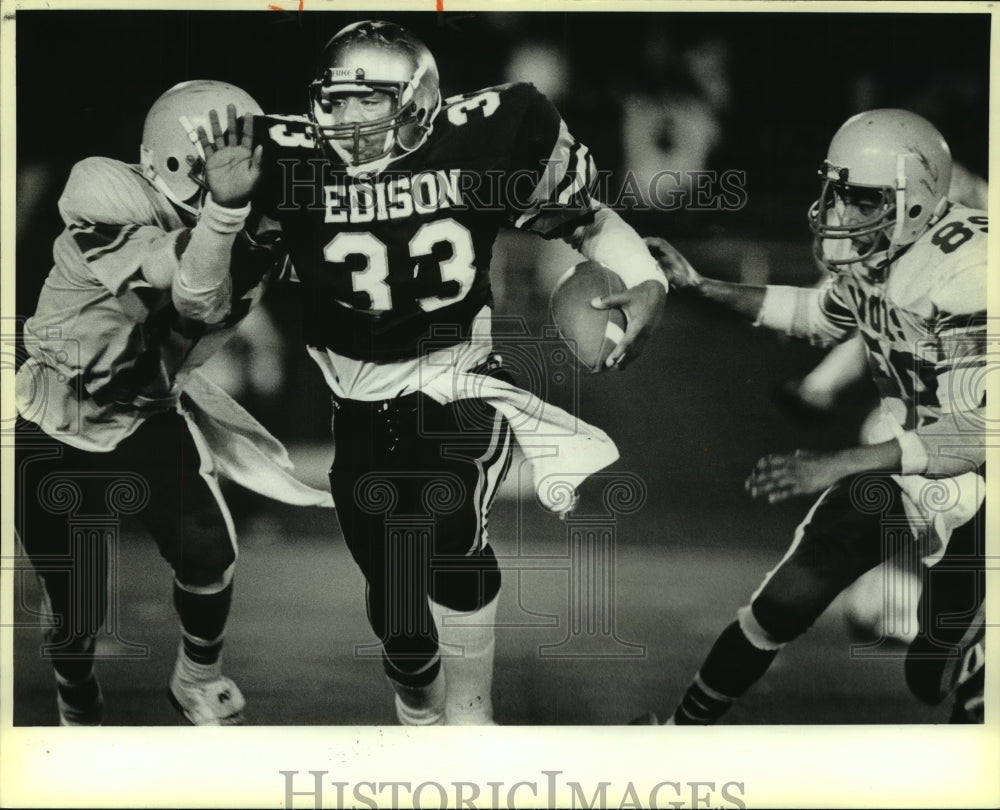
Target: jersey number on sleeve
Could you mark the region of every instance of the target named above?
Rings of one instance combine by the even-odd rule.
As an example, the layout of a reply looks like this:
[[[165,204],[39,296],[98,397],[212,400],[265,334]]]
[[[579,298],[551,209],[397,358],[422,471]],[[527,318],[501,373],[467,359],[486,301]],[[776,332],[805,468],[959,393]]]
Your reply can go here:
[[[432,255],[435,246],[442,243],[451,244],[451,257],[439,262],[441,284],[453,281],[458,283],[458,291],[448,296],[431,296],[417,299],[417,304],[425,311],[429,312],[460,300],[468,293],[475,276],[474,249],[470,231],[452,218],[428,222],[419,228],[409,243],[409,257],[413,260]],[[365,292],[370,298],[370,310],[385,311],[393,309],[392,291],[388,281],[389,271],[388,251],[384,243],[372,234],[365,232],[340,232],[324,247],[324,257],[327,262],[342,263],[351,255],[361,255],[365,261],[363,269],[352,272],[352,284],[355,292]]]
[[[268,135],[274,142],[280,146],[288,147],[309,148],[315,147],[315,140],[309,131],[304,129],[292,129],[288,123],[277,123],[268,128]]]
[[[959,221],[952,221],[939,229],[931,238],[931,242],[947,254],[951,253],[967,241],[974,235],[972,230]],[[987,232],[988,220],[985,216],[969,216],[968,223],[980,226],[980,231]]]
[[[447,115],[450,122],[456,126],[460,126],[468,122],[468,113],[478,109],[482,111],[483,117],[490,117],[500,105],[500,95],[492,89],[455,103],[451,103],[452,99],[447,100]]]

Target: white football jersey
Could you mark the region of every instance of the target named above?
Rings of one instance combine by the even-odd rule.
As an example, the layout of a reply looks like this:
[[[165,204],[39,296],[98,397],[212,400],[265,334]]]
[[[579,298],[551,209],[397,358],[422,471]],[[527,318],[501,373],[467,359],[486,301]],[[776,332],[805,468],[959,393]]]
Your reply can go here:
[[[34,315],[25,322],[24,341],[28,357],[16,377],[16,401],[19,413],[52,436],[83,450],[109,451],[137,428],[146,414],[175,407],[185,375],[205,362],[235,331],[243,317],[259,302],[268,278],[258,261],[274,262],[270,255],[237,262],[236,246],[231,271],[233,290],[229,316],[212,326],[181,318],[172,304],[170,288],[154,288],[146,278],[171,278],[192,227],[162,193],[144,178],[139,167],[104,158],[90,158],[75,165],[58,204],[66,228],[53,244],[54,264],[45,281]]]
[[[888,265],[882,278],[860,265],[850,265],[830,278],[820,302],[826,321],[846,332],[856,328],[864,338],[871,373],[885,405],[905,429],[911,430],[936,421],[942,413],[971,410],[983,404],[984,378],[987,326],[987,215],[984,211],[952,205],[946,215]]]

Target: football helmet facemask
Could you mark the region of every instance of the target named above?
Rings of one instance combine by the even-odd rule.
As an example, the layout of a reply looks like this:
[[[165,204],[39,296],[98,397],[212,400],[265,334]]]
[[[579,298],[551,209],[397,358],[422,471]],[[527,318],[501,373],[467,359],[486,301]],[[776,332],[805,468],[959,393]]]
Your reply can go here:
[[[866,260],[883,264],[916,240],[945,212],[952,165],[948,145],[938,130],[923,118],[906,110],[880,109],[858,114],[847,120],[833,137],[826,158],[819,171],[822,181],[821,193],[808,212],[817,258],[826,265],[834,267]]]
[[[398,24],[378,21],[363,21],[343,28],[327,44],[322,55],[317,77],[310,85],[310,115],[316,128],[317,140],[325,145],[350,167],[390,162],[419,148],[429,135],[441,104],[438,70],[433,56],[423,43]],[[339,95],[367,95],[378,91],[388,94],[392,101],[392,113],[374,120],[355,122],[336,122],[332,102]]]
[[[214,109],[219,113],[220,121],[225,122],[227,105],[235,104],[237,119],[248,113],[259,115],[264,113],[254,99],[242,89],[220,81],[194,80],[175,85],[158,98],[147,113],[143,129],[140,161],[144,176],[176,205],[195,215],[200,210],[201,196],[207,188],[204,177],[205,156],[197,136],[199,125],[210,133],[209,112]]]

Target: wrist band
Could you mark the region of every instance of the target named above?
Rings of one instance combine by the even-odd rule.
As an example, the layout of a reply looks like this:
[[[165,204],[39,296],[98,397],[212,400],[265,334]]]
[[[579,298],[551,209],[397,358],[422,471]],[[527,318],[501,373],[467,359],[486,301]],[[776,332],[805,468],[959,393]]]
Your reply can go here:
[[[239,208],[229,208],[216,203],[209,192],[202,207],[199,223],[203,222],[213,231],[224,234],[238,233],[242,229],[246,219],[252,209],[249,203]]]
[[[763,300],[757,316],[753,323],[754,326],[761,326],[785,333],[791,332],[798,303],[799,291],[796,287],[779,285],[766,285]]]

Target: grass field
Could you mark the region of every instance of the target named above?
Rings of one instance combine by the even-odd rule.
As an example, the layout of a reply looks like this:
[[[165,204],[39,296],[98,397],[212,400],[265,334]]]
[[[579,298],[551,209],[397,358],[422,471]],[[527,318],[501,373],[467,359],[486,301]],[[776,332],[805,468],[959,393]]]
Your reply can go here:
[[[774,553],[762,550],[733,551],[696,543],[685,548],[622,544],[598,559],[597,585],[572,601],[568,581],[580,571],[567,555],[566,525],[539,512],[520,516],[520,532],[514,531],[516,512],[512,501],[497,506],[491,531],[506,574],[500,609],[494,698],[498,723],[524,725],[616,725],[651,708],[663,713],[676,701],[714,638],[774,561]],[[394,723],[391,698],[364,614],[362,582],[338,535],[279,538],[281,515],[263,514],[245,531],[225,656],[226,670],[240,685],[249,701],[248,722],[262,725],[357,725]],[[908,695],[902,677],[902,645],[888,642],[877,657],[859,655],[836,603],[808,634],[783,651],[768,674],[725,719],[734,724],[921,723],[946,721],[948,708],[925,708]],[[179,723],[164,694],[179,635],[170,603],[170,574],[151,541],[126,532],[120,545],[122,578],[118,595],[117,633],[101,636],[99,670],[106,697],[106,723],[113,725],[159,725]],[[40,633],[34,625],[15,630],[14,725],[48,725],[56,722],[53,682],[48,662],[40,658]],[[15,619],[30,626],[39,595],[32,573],[26,571],[17,590]],[[650,521],[625,519],[619,528],[634,530]]]

